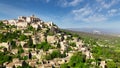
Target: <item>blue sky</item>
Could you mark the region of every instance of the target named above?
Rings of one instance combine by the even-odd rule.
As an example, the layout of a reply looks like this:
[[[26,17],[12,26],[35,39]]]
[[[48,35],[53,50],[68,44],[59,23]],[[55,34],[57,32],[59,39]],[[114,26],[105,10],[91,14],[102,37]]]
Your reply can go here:
[[[111,28],[120,29],[120,0],[0,0],[0,19],[10,19],[17,18],[19,16],[29,16],[33,14],[40,18],[41,19],[45,21],[52,21],[56,24],[61,28]]]

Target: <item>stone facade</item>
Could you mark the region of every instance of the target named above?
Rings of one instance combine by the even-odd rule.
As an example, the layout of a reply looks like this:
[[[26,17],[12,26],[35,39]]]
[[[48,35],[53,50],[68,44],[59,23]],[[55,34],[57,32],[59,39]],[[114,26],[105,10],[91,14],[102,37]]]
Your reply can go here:
[[[8,49],[6,50],[11,50],[12,48],[12,47],[9,42],[2,42],[4,43],[0,43],[0,47],[4,47]]]

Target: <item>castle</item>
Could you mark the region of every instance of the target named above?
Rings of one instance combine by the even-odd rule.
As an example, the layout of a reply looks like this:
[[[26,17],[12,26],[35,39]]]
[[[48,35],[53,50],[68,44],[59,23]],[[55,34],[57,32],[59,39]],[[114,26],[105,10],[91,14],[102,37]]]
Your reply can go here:
[[[38,18],[33,15],[31,16],[26,17],[24,16],[19,16],[18,19],[7,20],[3,20],[3,23],[7,25],[14,25],[18,27],[16,28],[23,29],[25,28],[29,25],[33,27],[33,28],[38,29],[43,27],[43,23],[49,26],[54,24],[52,22],[48,22],[46,23],[42,21],[42,20]]]

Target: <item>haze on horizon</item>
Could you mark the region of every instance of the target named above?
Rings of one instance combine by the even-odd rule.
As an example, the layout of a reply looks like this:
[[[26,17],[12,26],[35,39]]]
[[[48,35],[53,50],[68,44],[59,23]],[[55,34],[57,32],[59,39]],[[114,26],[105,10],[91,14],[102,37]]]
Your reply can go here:
[[[19,16],[29,16],[33,14],[37,16],[43,20],[46,21],[52,21],[56,24],[61,28],[109,28],[120,29],[120,0],[1,0],[0,3],[0,20],[5,19],[10,19],[17,18]]]

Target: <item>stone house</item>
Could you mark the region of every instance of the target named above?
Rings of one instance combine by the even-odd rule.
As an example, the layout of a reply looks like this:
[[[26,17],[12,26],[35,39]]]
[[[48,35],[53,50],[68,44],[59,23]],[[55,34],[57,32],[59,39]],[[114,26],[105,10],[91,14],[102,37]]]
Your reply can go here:
[[[0,42],[0,47],[4,47],[8,49],[6,50],[11,50],[12,48],[12,47],[9,42],[2,42],[1,44]]]
[[[16,24],[17,28],[26,28],[28,25],[28,23],[26,22],[17,22]]]
[[[28,64],[32,67],[36,67],[38,60],[28,60]]]
[[[17,21],[18,20],[14,19],[12,20],[8,20],[8,23],[11,25],[16,25]]]
[[[41,33],[39,35],[39,42],[45,42],[46,40],[45,34]]]
[[[2,66],[4,66],[8,65],[9,62],[5,62],[5,64],[4,62]],[[2,68],[1,66],[0,68]]]
[[[13,54],[17,54],[18,53],[18,49],[12,49],[11,52]]]
[[[53,26],[53,22],[48,22],[44,24],[48,26],[50,26],[48,27]]]
[[[21,61],[17,62],[14,63],[16,68],[19,66],[22,66],[20,67],[24,66],[25,62],[26,61],[20,60]]]
[[[15,68],[15,66],[13,62],[12,62],[8,64],[7,63],[6,68]]]
[[[50,43],[54,43],[58,42],[59,39],[55,36],[47,36],[47,42]]]
[[[66,50],[67,50],[68,45],[63,42],[60,42],[61,50],[65,51]]]
[[[35,36],[32,36],[32,38],[33,44],[37,44],[37,41]]]
[[[44,65],[42,64],[38,64],[37,63],[36,68],[44,68]]]
[[[36,35],[32,36],[33,45],[34,44],[38,44],[39,42],[39,37]]]
[[[9,24],[8,20],[3,20],[3,23],[7,25],[8,24]]]
[[[19,46],[20,44],[23,48],[26,43],[27,45],[27,42],[25,41],[20,41]]]
[[[64,35],[64,39],[67,39],[68,37],[68,35]]]
[[[83,46],[85,44],[81,42],[83,41],[78,41],[80,42],[76,42],[76,46],[79,48]]]
[[[38,29],[40,29],[40,26],[36,23],[31,23],[31,26],[37,30]]]
[[[18,19],[19,23],[20,21],[25,22],[26,21],[26,17],[24,16],[19,16]]]
[[[7,48],[3,47],[1,48],[0,49],[1,52],[6,52],[7,50]]]
[[[100,63],[100,67],[102,68],[106,68],[106,61],[101,61]]]
[[[47,54],[42,51],[44,50],[40,50],[36,55],[36,58],[40,60],[44,57],[42,56]]]
[[[11,61],[14,63],[21,61],[17,58],[15,58]]]
[[[90,51],[87,50],[85,51],[86,59],[93,59],[92,53]]]
[[[28,17],[22,16],[18,17],[18,20],[20,20],[24,22],[33,23],[31,22],[36,22],[40,21],[40,19],[35,17],[33,14],[32,16]]]
[[[22,60],[17,59],[19,58],[14,58],[12,62],[6,65],[6,68],[14,68],[19,66],[23,66],[25,62]]]
[[[44,63],[43,68],[53,68],[53,65],[49,64],[45,64]]]

